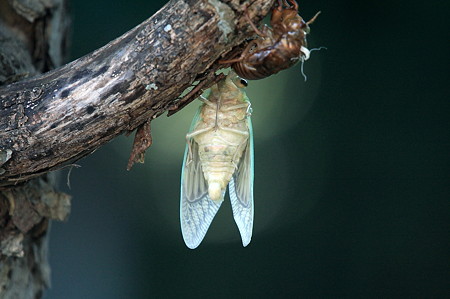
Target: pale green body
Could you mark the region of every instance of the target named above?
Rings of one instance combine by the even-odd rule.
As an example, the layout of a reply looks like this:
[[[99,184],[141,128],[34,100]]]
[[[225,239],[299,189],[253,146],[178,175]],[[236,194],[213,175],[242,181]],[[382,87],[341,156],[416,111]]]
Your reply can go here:
[[[197,247],[204,237],[214,217],[223,201],[227,185],[229,186],[229,193],[235,221],[240,231],[243,245],[247,246],[251,239],[253,224],[253,151],[252,131],[250,117],[250,103],[245,93],[244,89],[246,82],[237,76],[234,72],[230,72],[227,77],[212,87],[208,99],[202,98],[203,104],[194,119],[187,137],[187,147],[183,163],[181,183],[180,215],[181,227],[184,240],[187,246],[192,249]]]
[[[204,176],[208,184],[208,189],[209,195],[212,200],[223,200],[223,194],[235,170],[245,148],[249,135],[249,129],[247,123],[247,117],[249,113],[250,103],[242,90],[237,88],[233,81],[229,80],[225,80],[219,85],[214,85],[208,98],[204,100],[204,104],[201,109],[199,121],[192,132],[187,134],[187,138],[193,138],[198,145],[199,151],[199,155]]]

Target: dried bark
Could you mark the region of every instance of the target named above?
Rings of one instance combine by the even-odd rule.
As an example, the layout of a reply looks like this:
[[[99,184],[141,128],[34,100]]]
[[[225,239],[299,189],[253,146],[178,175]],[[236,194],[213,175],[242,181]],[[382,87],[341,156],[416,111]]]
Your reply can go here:
[[[239,1],[193,0],[189,1],[171,1],[152,17],[102,48],[65,66],[36,77],[7,86],[0,90],[0,149],[12,151],[11,157],[2,167],[5,171],[0,177],[0,186],[20,182],[69,164],[92,152],[116,136],[133,130],[145,122],[162,114],[172,105],[181,93],[200,77],[210,81],[214,79],[210,74],[223,66],[216,62],[222,55],[243,42],[253,31],[243,16],[246,6],[239,5]],[[272,1],[256,0],[247,8],[254,22],[260,21],[270,8]]]
[[[70,210],[70,197],[55,190],[52,175],[44,175],[39,178],[31,180],[24,184],[0,190],[0,298],[40,298],[44,290],[50,283],[50,269],[47,258],[48,244],[48,226],[51,219],[66,220]],[[69,20],[66,15],[66,0],[40,1],[12,0],[0,0],[0,85],[11,83],[25,77],[37,75],[61,64],[64,59],[67,42],[67,31],[69,24]],[[0,147],[0,165],[11,159],[14,152],[9,149]],[[5,140],[5,134],[15,130],[14,128],[1,126],[0,144]],[[0,106],[0,122],[4,123],[7,110],[2,102]],[[8,87],[4,87],[0,94],[5,95]],[[6,170],[0,168],[0,174]]]
[[[269,11],[274,0],[254,0],[242,4],[237,0],[173,0],[152,17],[115,40],[86,56],[56,69],[64,60],[69,22],[66,13],[66,0],[0,0],[0,86],[0,138],[0,298],[40,298],[50,281],[47,253],[47,238],[50,219],[66,220],[70,211],[70,197],[55,190],[55,183],[49,171],[64,167],[87,155],[116,136],[139,128],[129,167],[136,161],[141,161],[146,148],[151,144],[150,121],[168,110],[173,113],[179,110],[215,80],[215,71],[225,66],[216,62],[231,56],[253,32],[243,15],[246,10],[254,22],[258,23]],[[178,102],[179,95],[195,81],[199,86]]]

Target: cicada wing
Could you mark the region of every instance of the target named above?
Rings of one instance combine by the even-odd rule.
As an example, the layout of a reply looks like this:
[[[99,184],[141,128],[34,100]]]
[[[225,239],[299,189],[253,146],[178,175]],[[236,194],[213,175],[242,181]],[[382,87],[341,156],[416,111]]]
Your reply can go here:
[[[196,248],[202,241],[213,219],[221,205],[222,201],[216,202],[210,199],[208,192],[208,186],[203,174],[199,156],[197,143],[191,138],[187,143],[183,162],[181,180],[180,215],[181,228],[184,241],[190,249]],[[195,117],[191,126],[190,132],[193,131],[200,118],[200,108]]]
[[[234,218],[240,232],[242,241],[244,247],[250,243],[252,235],[254,212],[253,193],[254,171],[254,161],[253,138],[252,126],[249,116],[247,119],[247,123],[249,130],[249,137],[242,157],[239,163],[236,171],[233,175],[229,185],[229,192]]]

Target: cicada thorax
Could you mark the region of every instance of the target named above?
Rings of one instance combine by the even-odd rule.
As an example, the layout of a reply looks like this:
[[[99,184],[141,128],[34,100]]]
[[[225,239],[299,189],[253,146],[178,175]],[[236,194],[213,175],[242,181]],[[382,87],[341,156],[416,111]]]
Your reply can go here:
[[[237,167],[239,161],[245,148],[249,135],[247,123],[246,119],[249,103],[245,102],[238,98],[222,96],[217,97],[213,94],[209,99],[208,103],[203,105],[201,113],[202,120],[194,130],[198,132],[202,132],[193,137],[198,146],[201,166],[205,179],[208,183],[208,190],[210,198],[215,201],[222,200],[224,191]]]

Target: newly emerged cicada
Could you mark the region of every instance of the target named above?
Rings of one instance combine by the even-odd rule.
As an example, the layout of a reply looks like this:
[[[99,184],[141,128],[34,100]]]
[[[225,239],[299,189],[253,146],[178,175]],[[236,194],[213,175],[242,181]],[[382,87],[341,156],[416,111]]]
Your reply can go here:
[[[247,18],[258,37],[250,42],[238,58],[222,61],[219,62],[223,64],[229,63],[239,76],[246,79],[256,80],[268,77],[292,66],[298,62],[308,60],[310,52],[307,47],[306,36],[310,31],[309,26],[317,17],[320,12],[315,15],[312,19],[306,22],[303,19],[298,13],[298,3],[294,0],[278,0],[277,5],[273,8],[270,22],[271,27],[265,26],[259,31],[248,16]]]
[[[237,76],[233,70],[224,79],[212,86],[208,98],[202,98],[203,103],[193,120],[190,130],[186,136],[187,144],[182,167],[181,185],[180,216],[182,234],[187,247],[194,249],[201,243],[213,219],[221,205],[228,185],[234,219],[240,232],[242,241],[244,247],[248,245],[251,239],[253,227],[253,146],[252,129],[250,117],[250,103],[244,89],[247,85],[246,81]]]

